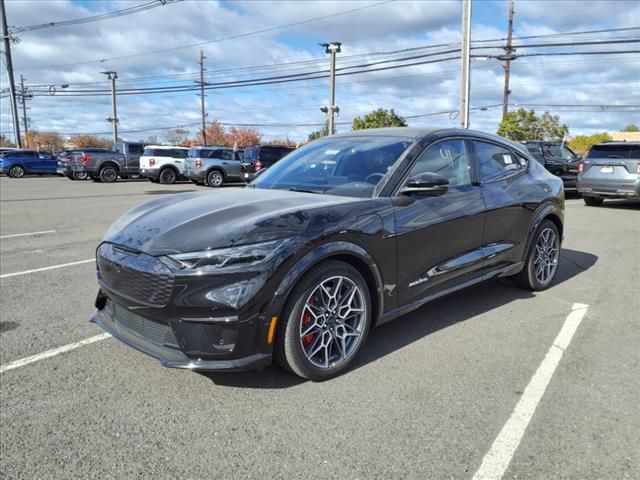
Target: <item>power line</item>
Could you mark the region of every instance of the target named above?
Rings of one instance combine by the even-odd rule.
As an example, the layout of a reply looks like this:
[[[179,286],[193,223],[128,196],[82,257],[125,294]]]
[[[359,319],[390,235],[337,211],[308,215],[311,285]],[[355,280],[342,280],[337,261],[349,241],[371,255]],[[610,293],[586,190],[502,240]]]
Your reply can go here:
[[[180,1],[183,0],[154,0],[131,7],[106,13],[89,16],[76,19],[53,22],[49,22],[41,24],[13,27],[9,30],[11,34],[16,34],[34,31],[54,27],[58,27],[74,25],[111,19],[140,12]]]

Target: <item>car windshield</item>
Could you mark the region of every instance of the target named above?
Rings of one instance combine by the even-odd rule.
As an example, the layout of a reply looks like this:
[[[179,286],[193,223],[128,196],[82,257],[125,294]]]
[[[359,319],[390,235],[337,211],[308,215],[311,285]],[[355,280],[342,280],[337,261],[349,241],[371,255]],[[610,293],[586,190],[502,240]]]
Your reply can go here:
[[[329,137],[315,141],[293,152],[270,168],[252,182],[251,186],[256,188],[275,189],[284,189],[336,195],[360,197],[371,197],[376,186],[412,143],[410,139],[384,136],[354,136],[352,137]]]

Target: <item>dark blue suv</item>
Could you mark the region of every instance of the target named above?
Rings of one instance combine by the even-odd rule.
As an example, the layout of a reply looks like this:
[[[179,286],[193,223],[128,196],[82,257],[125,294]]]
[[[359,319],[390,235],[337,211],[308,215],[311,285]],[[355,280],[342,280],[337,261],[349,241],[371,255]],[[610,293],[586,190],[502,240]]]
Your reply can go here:
[[[22,177],[26,174],[56,174],[57,161],[54,157],[47,153],[34,150],[10,150],[0,153],[0,174],[6,174],[10,177],[14,178],[18,178]]]

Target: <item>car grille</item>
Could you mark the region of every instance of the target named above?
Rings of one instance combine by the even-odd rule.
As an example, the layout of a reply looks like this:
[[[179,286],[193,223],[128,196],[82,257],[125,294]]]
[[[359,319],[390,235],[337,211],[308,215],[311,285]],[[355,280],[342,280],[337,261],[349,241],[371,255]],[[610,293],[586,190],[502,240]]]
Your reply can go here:
[[[142,253],[137,253],[122,249],[112,244],[104,243],[98,249],[97,261],[99,278],[106,288],[129,299],[151,306],[164,306],[169,302],[173,289],[175,278],[171,271],[156,258]]]
[[[177,343],[173,330],[169,324],[151,320],[136,314],[125,308],[107,299],[105,307],[107,314],[119,325],[128,329],[147,340],[158,345],[166,345],[176,347]]]

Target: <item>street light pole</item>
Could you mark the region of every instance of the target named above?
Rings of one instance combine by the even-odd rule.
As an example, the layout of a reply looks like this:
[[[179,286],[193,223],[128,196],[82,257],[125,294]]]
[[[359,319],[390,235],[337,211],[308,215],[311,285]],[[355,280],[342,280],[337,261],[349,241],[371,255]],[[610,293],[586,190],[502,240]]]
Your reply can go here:
[[[11,41],[8,29],[6,13],[4,0],[0,0],[0,7],[2,34],[4,52],[5,56],[5,62],[9,83],[10,102],[11,106],[15,144],[17,148],[21,148],[22,144],[20,135],[19,116],[16,99],[16,93],[12,61],[11,50]]]
[[[111,82],[112,102],[112,116],[106,119],[112,123],[113,139],[114,144],[118,142],[118,125],[119,121],[117,116],[116,97],[116,86],[117,72],[113,71],[106,71],[100,73],[106,74]]]
[[[461,123],[461,128],[469,128],[469,112],[470,90],[470,37],[471,15],[471,0],[463,0],[461,47],[461,89],[460,112],[459,114]]]
[[[334,122],[334,115],[339,112],[339,108],[335,104],[335,72],[336,54],[341,52],[341,42],[331,42],[326,44],[320,44],[325,47],[325,52],[330,54],[330,85],[329,100],[330,104],[327,108],[328,124],[328,131],[329,135],[333,135],[335,133]]]
[[[204,88],[205,84],[204,79],[204,74],[205,70],[204,63],[205,58],[203,50],[201,50],[200,55],[200,59],[199,63],[200,67],[200,83],[201,111],[201,126],[203,142],[203,146],[207,144],[206,131],[206,124],[205,101],[205,97]]]
[[[20,74],[21,84],[21,101],[22,105],[23,121],[25,140],[25,144],[26,148],[29,148],[28,131],[28,123],[26,109],[27,92],[24,85],[24,76]]]

